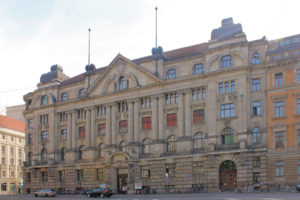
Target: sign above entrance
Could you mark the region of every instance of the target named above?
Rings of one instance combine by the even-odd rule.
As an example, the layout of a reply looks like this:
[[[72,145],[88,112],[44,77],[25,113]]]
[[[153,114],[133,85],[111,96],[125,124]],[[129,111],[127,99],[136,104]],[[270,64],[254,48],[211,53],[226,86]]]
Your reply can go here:
[[[135,183],[134,186],[136,190],[141,189],[142,189],[142,183]]]

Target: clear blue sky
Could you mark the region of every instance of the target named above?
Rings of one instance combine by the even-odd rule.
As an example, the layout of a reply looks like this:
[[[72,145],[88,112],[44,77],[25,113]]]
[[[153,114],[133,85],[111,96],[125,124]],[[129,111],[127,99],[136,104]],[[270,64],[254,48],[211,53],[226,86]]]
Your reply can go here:
[[[130,59],[151,55],[151,50],[155,43],[155,6],[158,6],[158,43],[165,51],[208,41],[212,30],[220,26],[222,18],[233,17],[235,23],[241,23],[248,40],[255,40],[265,36],[270,40],[300,33],[299,17],[300,0],[207,0],[105,0],[0,0],[0,64],[1,68],[0,87],[0,113],[4,112],[6,106],[23,104],[23,95],[35,89],[41,75],[49,71],[52,64],[60,64],[67,75],[74,76],[84,72],[87,61],[88,37],[88,28],[92,28],[91,37],[91,62],[95,64],[97,68],[106,66],[119,52]]]

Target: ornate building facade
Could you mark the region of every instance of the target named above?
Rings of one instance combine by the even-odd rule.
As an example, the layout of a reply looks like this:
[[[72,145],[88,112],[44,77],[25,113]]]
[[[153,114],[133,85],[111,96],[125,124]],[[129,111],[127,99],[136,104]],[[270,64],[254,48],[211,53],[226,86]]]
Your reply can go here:
[[[232,18],[222,20],[222,26],[212,31],[211,38],[208,42],[166,52],[159,48],[152,50],[153,55],[131,60],[120,54],[106,67],[96,69],[94,65],[87,65],[85,73],[70,78],[63,73],[63,69],[58,65],[51,66],[51,71],[42,76],[37,90],[25,95],[26,109],[24,113],[26,121],[26,151],[27,161],[24,169],[25,187],[29,193],[41,188],[48,187],[65,191],[73,191],[77,189],[90,189],[103,184],[120,191],[125,184],[129,192],[133,192],[137,183],[155,192],[174,191],[184,191],[194,188],[204,188],[209,191],[232,190],[238,185],[253,185],[267,182],[267,150],[268,138],[267,133],[268,111],[267,93],[268,79],[268,54],[269,42],[264,38],[248,42],[240,24],[234,24]]]

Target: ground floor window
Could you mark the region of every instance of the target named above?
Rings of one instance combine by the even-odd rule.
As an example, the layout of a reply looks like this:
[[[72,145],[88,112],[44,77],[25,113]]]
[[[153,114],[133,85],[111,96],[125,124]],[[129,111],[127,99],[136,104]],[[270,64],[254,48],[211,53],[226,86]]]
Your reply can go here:
[[[59,171],[59,181],[62,182],[65,180],[65,171],[61,170],[63,171]]]
[[[96,176],[98,181],[100,181],[104,179],[104,170],[102,169],[96,169]]]
[[[175,164],[167,164],[166,167],[166,177],[176,176],[175,175]]]
[[[1,191],[7,191],[7,187],[6,183],[1,183]]]
[[[198,162],[193,162],[193,174],[196,175],[200,175],[204,174],[204,161],[196,161]]]
[[[253,183],[256,184],[260,183],[261,175],[260,177],[260,172],[255,172],[257,173],[253,173]]]
[[[276,164],[276,171],[275,169],[276,176],[283,176],[284,174],[284,161],[277,161]]]
[[[48,180],[48,172],[41,172],[41,182],[47,182]]]
[[[83,179],[83,170],[76,170],[77,177],[77,181],[82,181]]]
[[[149,178],[150,176],[150,169],[149,165],[143,165],[142,167],[141,165],[142,178]]]

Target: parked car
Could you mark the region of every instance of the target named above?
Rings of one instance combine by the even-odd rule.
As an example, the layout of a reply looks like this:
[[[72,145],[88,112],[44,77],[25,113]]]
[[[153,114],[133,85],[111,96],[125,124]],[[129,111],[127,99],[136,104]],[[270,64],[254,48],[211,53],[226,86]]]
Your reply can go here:
[[[297,183],[296,189],[299,193],[300,191],[300,182],[298,185]]]
[[[111,189],[107,188],[94,188],[94,189],[87,192],[87,196],[90,197],[100,197],[102,198],[107,197],[111,197],[113,195],[113,191]]]
[[[34,195],[36,197],[54,197],[56,196],[56,192],[54,190],[47,188],[43,188],[45,189],[41,189],[35,192]]]

